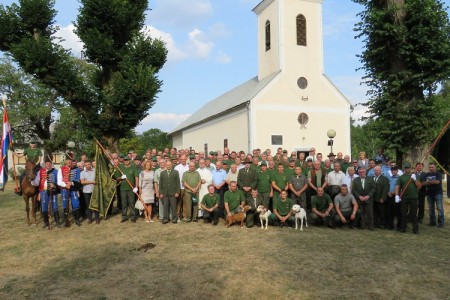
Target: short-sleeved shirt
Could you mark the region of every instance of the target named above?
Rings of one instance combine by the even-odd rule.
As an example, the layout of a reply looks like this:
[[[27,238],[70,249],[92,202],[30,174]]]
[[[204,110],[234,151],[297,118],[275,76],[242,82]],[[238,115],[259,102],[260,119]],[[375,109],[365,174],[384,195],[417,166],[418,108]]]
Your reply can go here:
[[[237,189],[234,193],[230,190],[226,191],[224,195],[224,203],[228,203],[229,211],[232,213],[238,208],[241,203],[241,202],[245,201],[245,198],[243,193],[241,190]]]
[[[95,172],[92,168],[91,170],[85,170],[80,173],[80,180],[91,181],[95,181]],[[92,193],[94,189],[94,184],[87,184],[83,185],[83,193]]]
[[[293,200],[287,197],[285,201],[280,200],[282,199],[277,199],[275,200],[274,209],[275,210],[282,216],[286,216],[292,208],[292,207],[294,204]]]
[[[411,176],[411,174],[403,174],[398,178],[397,185],[400,186],[402,198],[418,198],[418,193],[416,185],[414,180],[410,180]],[[409,181],[410,182],[407,187],[406,186]]]
[[[439,182],[439,184],[432,184],[428,186],[427,187],[427,193],[430,195],[434,195],[443,194],[442,183],[442,174],[438,172],[432,173],[430,172],[426,174],[426,179],[427,181],[431,181],[438,180]]]
[[[334,201],[334,205],[339,208],[341,212],[346,213],[350,212],[353,210],[353,206],[357,203],[355,198],[354,197],[351,193],[349,193],[346,195],[345,196],[340,193],[335,197]]]
[[[271,177],[270,173],[266,171],[267,172],[258,171],[257,174],[257,189],[259,193],[269,193],[271,189]]]
[[[321,197],[317,196],[319,195],[313,196],[312,197],[311,202],[311,206],[312,208],[316,208],[319,211],[323,211],[328,209],[330,203],[332,203],[332,201],[329,195],[324,193],[325,194]]]
[[[202,199],[202,205],[203,203],[206,207],[211,208],[213,207],[220,202],[220,198],[219,194],[215,193],[212,197],[209,193],[205,195],[204,195]]]
[[[27,156],[27,158],[31,160],[35,163],[37,163],[39,159],[39,157],[43,155],[41,149],[37,148],[31,149],[33,148],[28,148],[24,150],[23,154]]]
[[[288,182],[288,176],[284,172],[280,174],[278,171],[276,172],[274,172],[271,177],[271,181],[275,183],[279,188],[283,190],[286,186]]]
[[[132,187],[128,184],[127,180],[122,180],[120,186],[121,191],[131,191],[136,185],[136,178],[138,177],[139,173],[138,173],[136,168],[130,165],[130,167],[126,167],[124,166],[126,165],[123,164],[119,165],[120,170],[126,175],[128,180],[131,184],[134,187]],[[121,176],[120,172],[116,170],[115,176],[116,178],[120,178]]]
[[[190,172],[192,171],[185,171],[182,178],[182,183],[186,182],[189,186],[193,188],[196,187],[201,180],[200,174],[196,171]]]
[[[298,175],[295,174],[290,177],[290,181],[289,181],[292,185],[295,191],[299,191],[303,188],[305,184],[308,184],[308,181],[305,175],[302,174]]]

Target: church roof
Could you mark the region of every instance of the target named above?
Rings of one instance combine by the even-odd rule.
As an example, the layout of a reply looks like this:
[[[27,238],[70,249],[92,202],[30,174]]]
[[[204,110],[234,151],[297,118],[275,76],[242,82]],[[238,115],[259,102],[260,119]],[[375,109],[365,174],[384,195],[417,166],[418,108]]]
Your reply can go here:
[[[241,106],[249,101],[273,79],[281,72],[275,72],[259,81],[257,76],[232,89],[207,103],[183,122],[176,127],[170,134],[171,135],[186,128],[191,127],[220,115],[222,115],[232,110]]]

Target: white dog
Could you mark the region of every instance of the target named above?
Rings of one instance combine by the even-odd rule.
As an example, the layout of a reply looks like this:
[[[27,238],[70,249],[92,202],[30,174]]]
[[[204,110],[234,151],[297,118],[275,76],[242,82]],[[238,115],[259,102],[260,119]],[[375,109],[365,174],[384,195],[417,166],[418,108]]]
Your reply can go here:
[[[308,227],[307,221],[306,212],[303,208],[299,207],[301,206],[296,204],[294,206],[293,204],[292,210],[295,214],[295,229],[298,229],[298,221],[299,219],[301,223],[300,230],[303,230],[303,219],[305,222],[305,226]]]
[[[261,225],[261,229],[263,229],[264,227],[263,219],[264,220],[266,221],[265,228],[266,230],[268,228],[268,224],[269,218],[271,214],[271,211],[267,209],[267,208],[262,205],[259,205],[256,211],[259,212],[259,217]]]

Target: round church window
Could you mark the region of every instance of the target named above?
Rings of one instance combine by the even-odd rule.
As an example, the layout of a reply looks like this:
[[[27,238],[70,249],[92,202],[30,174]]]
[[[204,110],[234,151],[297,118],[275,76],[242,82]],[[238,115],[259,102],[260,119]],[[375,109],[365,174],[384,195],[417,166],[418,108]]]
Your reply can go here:
[[[309,118],[307,114],[305,113],[300,113],[297,120],[298,120],[298,121],[301,126],[305,126],[308,122]]]
[[[308,82],[306,78],[305,77],[301,77],[297,80],[297,84],[300,89],[306,89],[307,85],[308,87]]]

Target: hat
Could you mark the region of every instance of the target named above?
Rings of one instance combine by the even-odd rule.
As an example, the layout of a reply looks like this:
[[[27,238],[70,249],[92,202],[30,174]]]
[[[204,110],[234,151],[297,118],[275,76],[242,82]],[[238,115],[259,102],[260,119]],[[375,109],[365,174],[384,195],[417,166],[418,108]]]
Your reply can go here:
[[[263,162],[261,162],[260,166],[267,166],[267,164],[264,160]]]
[[[287,150],[283,150],[283,153],[287,153]]]
[[[153,156],[151,159],[152,162],[156,162],[157,160],[157,158]]]
[[[195,155],[192,155],[192,153],[189,157],[189,159],[195,159]]]
[[[405,163],[404,168],[411,168],[411,164],[407,163]]]
[[[311,162],[314,160],[312,158],[308,157],[306,160],[306,162]]]
[[[175,155],[173,155],[169,157],[171,158],[169,159],[173,160],[177,160],[179,158]]]
[[[393,170],[398,170],[399,169],[398,166],[395,165],[390,168],[391,172]]]
[[[253,162],[249,159],[247,157],[244,161],[244,164],[248,164],[247,163],[251,164]]]
[[[36,140],[33,139],[32,141],[31,139],[29,143],[32,144],[36,144]]]
[[[215,152],[211,151],[210,150],[209,155],[214,155],[214,153]]]
[[[289,158],[288,161],[291,162],[295,162],[295,159],[293,158]]]
[[[123,159],[126,160],[130,160],[130,157],[126,156],[124,156]]]
[[[327,157],[335,157],[336,155],[332,152],[331,151]]]
[[[224,165],[228,165],[228,161],[227,160],[223,160],[222,163]]]

